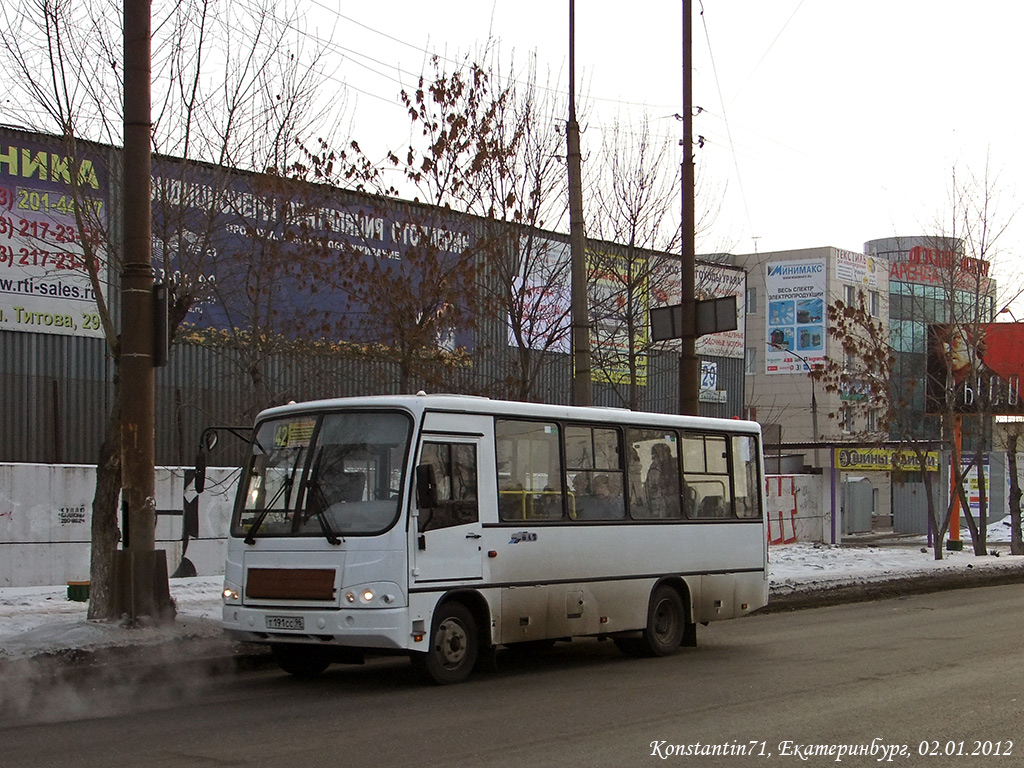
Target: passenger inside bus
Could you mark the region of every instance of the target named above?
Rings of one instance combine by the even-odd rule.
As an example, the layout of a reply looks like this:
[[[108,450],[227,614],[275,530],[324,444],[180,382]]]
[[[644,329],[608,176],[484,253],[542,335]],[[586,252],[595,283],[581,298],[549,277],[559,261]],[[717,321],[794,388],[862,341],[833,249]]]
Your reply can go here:
[[[593,477],[589,493],[585,495],[577,495],[577,519],[595,520],[610,519],[620,519],[625,517],[625,512],[621,490],[616,494],[612,486],[611,478],[606,474],[598,474]],[[583,473],[579,473],[577,480],[583,480]]]
[[[645,485],[651,513],[653,517],[664,518],[673,518],[678,516],[679,500],[679,473],[677,461],[672,454],[668,444],[661,442],[651,445],[651,463],[647,476]]]

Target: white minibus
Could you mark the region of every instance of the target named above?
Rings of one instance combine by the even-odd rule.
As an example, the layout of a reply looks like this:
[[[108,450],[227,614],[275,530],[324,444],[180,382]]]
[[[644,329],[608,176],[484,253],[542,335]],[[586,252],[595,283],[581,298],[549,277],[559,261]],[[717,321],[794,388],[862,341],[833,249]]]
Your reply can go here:
[[[225,572],[223,626],[234,639],[269,644],[280,667],[297,676],[317,675],[333,662],[359,662],[366,653],[407,652],[427,680],[442,684],[462,681],[501,646],[530,647],[578,637],[610,639],[627,655],[663,656],[696,642],[696,624],[742,616],[767,604],[767,542],[760,427],[754,422],[491,400],[477,397],[423,394],[333,399],[270,408],[257,417],[232,519]]]

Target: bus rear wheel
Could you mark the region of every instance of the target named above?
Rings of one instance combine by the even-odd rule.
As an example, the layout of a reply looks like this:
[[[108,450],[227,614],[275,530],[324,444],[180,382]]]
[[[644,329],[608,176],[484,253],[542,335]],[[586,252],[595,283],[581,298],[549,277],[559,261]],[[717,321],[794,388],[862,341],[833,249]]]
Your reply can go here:
[[[638,638],[619,638],[615,640],[617,647],[625,654],[631,656],[666,656],[676,652],[682,642],[686,628],[686,615],[682,599],[677,591],[668,585],[661,585],[653,591],[649,604],[647,625]]]
[[[461,682],[467,678],[474,668],[479,652],[477,629],[471,613],[461,602],[448,602],[439,607],[435,613],[430,636],[430,646],[426,654],[415,653],[412,657],[414,665],[426,676],[429,682],[443,685]]]
[[[306,679],[315,677],[321,674],[332,662],[330,651],[326,648],[301,644],[275,644],[270,647],[275,661],[283,671],[297,678]]]

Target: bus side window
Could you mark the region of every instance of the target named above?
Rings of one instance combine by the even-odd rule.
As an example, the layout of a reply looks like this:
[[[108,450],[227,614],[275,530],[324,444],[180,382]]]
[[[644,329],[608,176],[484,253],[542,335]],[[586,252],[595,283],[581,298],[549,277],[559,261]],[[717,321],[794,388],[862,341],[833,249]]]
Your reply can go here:
[[[495,425],[498,484],[498,504],[500,520],[504,522],[561,520],[563,516],[563,495],[560,480],[562,476],[559,441],[560,433],[558,425],[553,423],[521,420],[497,419]]]
[[[431,509],[421,510],[419,521],[420,532],[477,522],[479,518],[477,484],[477,470],[476,445],[465,443],[424,442],[421,451],[420,463],[433,466],[436,486],[437,506]]]
[[[629,492],[631,516],[636,519],[672,519],[680,517],[681,496],[679,460],[677,446],[678,441],[675,433],[662,430],[630,428],[626,434],[629,448],[627,452]]]
[[[572,487],[575,515],[578,520],[609,520],[625,518],[624,475],[620,446],[620,437],[617,429],[582,426],[567,426],[565,430],[565,447],[568,487]]]
[[[760,518],[760,492],[761,486],[758,458],[757,439],[752,436],[733,436],[732,441],[733,455],[732,460],[734,484],[734,496],[736,515],[741,518]]]
[[[728,456],[726,452],[726,436],[688,433],[684,435],[682,442],[684,481],[684,498],[686,516],[692,519],[723,519],[732,518],[733,514]]]

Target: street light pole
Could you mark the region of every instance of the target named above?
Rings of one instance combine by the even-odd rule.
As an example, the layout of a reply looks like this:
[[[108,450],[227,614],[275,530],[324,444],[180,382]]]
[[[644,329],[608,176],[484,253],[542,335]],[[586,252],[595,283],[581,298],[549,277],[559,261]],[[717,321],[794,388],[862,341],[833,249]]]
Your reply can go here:
[[[121,277],[121,341],[120,352],[122,493],[126,510],[123,549],[119,551],[115,565],[118,583],[115,596],[118,612],[127,614],[133,621],[142,615],[161,620],[172,620],[175,612],[168,593],[165,553],[155,547],[156,512],[154,466],[155,407],[153,341],[153,274],[151,247],[151,0],[124,0],[124,256]]]
[[[682,210],[681,215],[681,289],[682,323],[681,350],[679,364],[680,414],[699,415],[699,392],[700,364],[696,352],[695,208],[695,180],[693,154],[692,55],[692,0],[682,0],[682,37],[683,55],[682,72],[683,94],[682,116],[683,124],[681,183]]]
[[[573,372],[572,383],[572,405],[592,406],[592,385],[588,288],[586,257],[586,242],[583,217],[580,138],[575,108],[574,0],[569,0],[569,116],[566,125],[568,185],[569,189],[570,228],[572,357]]]

